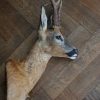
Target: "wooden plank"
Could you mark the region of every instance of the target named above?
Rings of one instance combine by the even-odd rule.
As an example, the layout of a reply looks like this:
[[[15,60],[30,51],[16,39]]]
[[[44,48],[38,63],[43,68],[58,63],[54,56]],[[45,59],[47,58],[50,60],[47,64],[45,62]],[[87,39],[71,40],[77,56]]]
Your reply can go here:
[[[93,34],[89,32],[81,26],[78,26],[75,30],[74,29],[72,33],[68,35],[67,40],[70,42],[77,48],[81,51],[81,48],[85,46],[84,45],[93,35]],[[81,52],[80,51],[80,53],[81,53]]]
[[[67,88],[65,88],[63,92],[55,99],[58,100],[62,100],[59,98],[62,98],[64,100],[82,100],[84,97],[85,96],[98,84],[98,81],[100,84],[100,73],[99,69],[100,71],[100,65],[99,67],[100,63],[100,55],[98,56],[91,62],[87,68],[82,71],[82,73],[81,73],[69,84]],[[91,93],[91,97],[96,98],[97,95],[96,94],[94,90],[93,95],[94,95],[93,97]],[[93,100],[95,100],[94,98]]]
[[[89,93],[83,100],[100,100],[100,93],[94,89],[94,90]]]
[[[76,0],[64,0],[64,3],[63,4],[65,13],[66,13],[72,17],[74,19],[85,28],[92,33],[93,32],[95,32],[99,27],[100,29],[100,17],[99,17],[92,12],[90,11],[92,10],[90,10],[79,1],[81,0],[74,1]]]
[[[0,4],[0,14],[1,14],[0,18],[0,22],[1,22],[0,26],[2,30],[0,31],[4,31],[9,34],[13,34],[11,33],[8,31],[12,31],[13,33],[14,35],[14,33],[18,32],[16,33],[18,34],[24,38],[25,37],[30,34],[26,32],[30,30],[31,32],[33,27],[19,14],[7,1],[2,1]],[[2,35],[4,32],[1,32]]]
[[[5,83],[1,85],[0,86],[0,100],[6,100],[6,95],[5,97],[6,93]]]
[[[87,96],[82,100],[100,100],[100,82],[98,82],[98,83],[94,89],[87,94]],[[99,79],[100,81],[100,78]]]
[[[78,100],[76,96],[69,90],[71,89],[66,88],[68,89],[66,89],[54,100]]]
[[[37,30],[40,16],[40,1],[34,0],[8,0],[11,5],[22,15],[23,15],[23,16],[30,24],[34,26],[34,28],[36,28]]]
[[[61,18],[62,16],[61,20],[62,24],[61,22],[62,29],[62,32],[66,37],[76,30],[79,26],[80,28],[80,25],[67,14],[66,14],[63,10],[62,14]]]
[[[100,83],[96,86],[95,90],[99,92],[100,94]]]
[[[30,35],[33,30],[33,27],[24,19],[23,18],[10,4],[6,1],[1,1],[0,6],[0,24],[1,22],[0,27],[0,38],[2,38],[2,42],[0,42],[0,63],[4,62],[17,47],[18,46],[19,46],[22,41],[25,40],[26,37]]]
[[[14,59],[21,60],[25,59],[28,54],[33,46],[34,46],[34,44],[37,38],[37,31],[33,31],[25,40],[21,43],[11,55],[9,58],[10,59]]]
[[[72,93],[72,96],[74,94],[78,99],[76,100],[80,100],[84,98],[87,94],[88,93],[99,83],[97,82],[100,82],[99,78],[100,80],[100,65],[99,67],[100,63],[100,55],[98,55],[89,65],[87,68],[82,71],[83,72],[79,74],[75,79],[76,80],[71,81],[73,82],[69,84],[71,85],[68,85],[68,87]]]
[[[34,97],[33,94],[30,94],[31,98],[30,96],[31,99],[29,100],[52,100],[41,87],[39,90],[40,91],[35,92]]]
[[[92,0],[92,3],[91,0],[81,0],[81,3],[89,9],[95,14],[98,16],[100,16],[100,0]]]

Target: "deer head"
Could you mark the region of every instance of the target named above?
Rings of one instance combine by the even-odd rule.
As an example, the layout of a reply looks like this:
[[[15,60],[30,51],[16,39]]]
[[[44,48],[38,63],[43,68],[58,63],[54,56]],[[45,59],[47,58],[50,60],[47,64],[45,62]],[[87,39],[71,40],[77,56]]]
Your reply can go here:
[[[42,7],[41,14],[41,20],[39,32],[39,41],[41,45],[41,47],[44,51],[46,53],[50,54],[51,56],[62,57],[66,57],[72,59],[76,59],[76,58],[78,54],[78,50],[74,47],[71,45],[66,41],[65,40],[62,34],[61,35],[60,18],[62,4],[62,0],[57,0],[59,1],[55,0],[51,0],[53,5],[54,11],[54,26],[53,30],[48,30],[47,28],[47,24],[48,18],[47,20],[46,12],[44,7]]]

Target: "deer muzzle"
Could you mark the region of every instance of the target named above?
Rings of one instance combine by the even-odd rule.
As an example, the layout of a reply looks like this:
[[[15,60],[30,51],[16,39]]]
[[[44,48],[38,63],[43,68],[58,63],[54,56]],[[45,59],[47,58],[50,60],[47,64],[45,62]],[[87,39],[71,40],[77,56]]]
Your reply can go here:
[[[77,58],[78,54],[78,49],[73,49],[73,50],[67,53],[66,53],[68,57],[68,58],[73,60]]]

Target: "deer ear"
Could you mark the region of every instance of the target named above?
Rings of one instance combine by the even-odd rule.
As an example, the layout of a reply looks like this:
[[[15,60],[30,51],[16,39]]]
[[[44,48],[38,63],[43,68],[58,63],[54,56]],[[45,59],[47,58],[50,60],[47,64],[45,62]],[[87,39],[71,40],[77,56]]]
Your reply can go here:
[[[40,30],[42,31],[46,31],[47,29],[47,18],[45,9],[42,5],[41,16]]]

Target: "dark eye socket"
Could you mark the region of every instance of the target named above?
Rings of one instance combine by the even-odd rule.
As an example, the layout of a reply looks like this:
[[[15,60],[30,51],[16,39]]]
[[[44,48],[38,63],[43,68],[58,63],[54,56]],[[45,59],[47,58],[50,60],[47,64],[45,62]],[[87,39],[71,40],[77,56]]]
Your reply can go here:
[[[57,38],[56,39],[63,41],[62,37],[59,35],[55,37]]]

